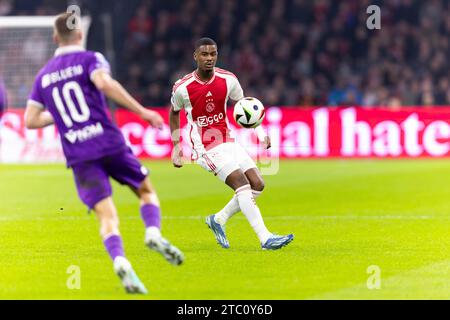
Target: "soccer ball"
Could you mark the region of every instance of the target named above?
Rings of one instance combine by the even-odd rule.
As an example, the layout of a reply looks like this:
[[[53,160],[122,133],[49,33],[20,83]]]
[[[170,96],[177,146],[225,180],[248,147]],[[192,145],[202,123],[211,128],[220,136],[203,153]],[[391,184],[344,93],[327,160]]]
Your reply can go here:
[[[247,97],[238,101],[234,107],[234,111],[233,115],[235,120],[238,125],[244,128],[255,128],[259,126],[262,122],[265,116],[265,109],[262,103],[258,99],[251,97]]]

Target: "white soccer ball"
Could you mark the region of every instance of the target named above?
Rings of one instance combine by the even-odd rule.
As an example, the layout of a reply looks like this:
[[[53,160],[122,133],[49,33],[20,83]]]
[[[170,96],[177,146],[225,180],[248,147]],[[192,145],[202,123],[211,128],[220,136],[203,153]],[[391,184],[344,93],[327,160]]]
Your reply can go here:
[[[251,97],[247,97],[238,101],[234,107],[234,111],[233,115],[235,120],[238,125],[244,128],[255,128],[261,124],[265,116],[265,109],[262,103],[258,99]]]

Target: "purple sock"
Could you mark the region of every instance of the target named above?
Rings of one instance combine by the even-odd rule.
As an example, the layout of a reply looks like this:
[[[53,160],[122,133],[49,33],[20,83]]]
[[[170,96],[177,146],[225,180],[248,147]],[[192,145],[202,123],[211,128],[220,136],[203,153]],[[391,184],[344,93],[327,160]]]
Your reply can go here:
[[[141,212],[141,216],[144,222],[146,228],[151,227],[157,227],[159,230],[161,226],[161,219],[160,208],[157,206],[153,204],[147,204],[142,206],[140,210]]]
[[[104,240],[104,244],[106,249],[111,257],[113,261],[118,256],[124,256],[124,251],[121,237],[117,235],[113,235]]]

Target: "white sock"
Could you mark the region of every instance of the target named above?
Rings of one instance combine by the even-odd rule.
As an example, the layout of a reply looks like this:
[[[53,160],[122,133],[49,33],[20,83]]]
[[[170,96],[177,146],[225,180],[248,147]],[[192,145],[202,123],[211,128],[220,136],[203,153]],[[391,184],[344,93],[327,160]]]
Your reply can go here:
[[[259,209],[253,197],[250,185],[246,185],[236,190],[236,196],[239,203],[239,206],[257,235],[261,243],[264,244],[271,235],[271,234],[266,227]]]
[[[124,257],[120,256],[118,256],[114,259],[113,263],[114,269],[116,273],[120,270],[124,270],[128,271],[128,270],[132,269],[131,263]]]
[[[161,233],[160,229],[159,229],[156,227],[148,227],[146,230],[146,236],[145,234],[146,241],[150,240],[151,239],[158,239],[162,236]]]
[[[214,216],[214,218],[215,222],[221,224],[223,227],[227,222],[228,220],[236,214],[241,211],[236,195],[235,195],[225,207]],[[256,200],[262,193],[262,191],[258,191],[252,190],[253,198]]]

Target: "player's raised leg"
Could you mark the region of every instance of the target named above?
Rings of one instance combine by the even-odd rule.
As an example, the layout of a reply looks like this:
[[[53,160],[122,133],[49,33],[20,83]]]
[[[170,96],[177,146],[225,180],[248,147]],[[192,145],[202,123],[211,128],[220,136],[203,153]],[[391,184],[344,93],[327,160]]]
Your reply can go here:
[[[151,249],[161,253],[167,261],[174,265],[180,265],[184,261],[184,257],[181,251],[161,235],[161,214],[160,203],[155,189],[147,177],[142,183],[139,188],[134,190],[140,199],[141,210],[141,216],[146,227],[145,240],[146,245]]]
[[[218,223],[224,228],[229,219],[239,212],[241,211],[236,195],[233,196],[233,197],[227,204],[223,209],[214,215],[214,220]],[[246,170],[245,174],[250,183],[252,191],[253,197],[256,201],[260,197],[265,187],[265,184],[261,174],[256,167]]]
[[[123,246],[123,242],[119,230],[119,220],[117,211],[111,197],[102,200],[95,205],[94,209],[100,224],[100,233],[102,237],[104,245],[113,262],[115,272],[120,278],[127,293],[134,293],[147,294],[147,290],[137,276],[132,267],[130,262],[126,259]]]
[[[208,217],[206,222],[210,228],[214,233],[219,244],[224,248],[229,248],[229,242],[226,236],[226,224],[230,218],[236,214],[241,211],[238,200],[236,195],[234,195],[224,208],[217,213]],[[250,183],[252,190],[252,195],[255,200],[261,195],[264,188],[264,182],[259,172],[255,167],[246,171],[245,173]]]
[[[257,235],[259,239],[263,249],[275,250],[279,249],[288,244],[292,241],[294,237],[292,234],[285,236],[281,236],[273,234],[266,228],[262,216],[253,196],[250,183],[247,177],[241,169],[238,169],[228,175],[225,181],[227,185],[231,187],[234,190],[241,210],[244,214]]]

